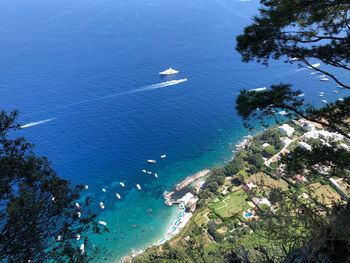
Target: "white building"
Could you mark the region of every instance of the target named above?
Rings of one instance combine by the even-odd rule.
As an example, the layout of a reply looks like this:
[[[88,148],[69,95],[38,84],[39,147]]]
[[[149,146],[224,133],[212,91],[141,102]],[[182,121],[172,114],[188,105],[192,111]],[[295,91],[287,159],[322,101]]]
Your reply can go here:
[[[282,141],[284,146],[288,145],[293,141],[287,137],[283,137],[285,138],[281,138],[281,142]]]
[[[340,147],[347,151],[350,151],[350,147],[346,144],[344,143],[339,144]]]
[[[288,124],[284,124],[281,126],[279,126],[279,131],[283,134],[288,136],[289,137],[293,136],[292,135],[295,131],[295,129],[289,125]]]
[[[195,204],[198,200],[199,199],[195,197],[192,193],[189,192],[187,193],[180,199],[176,201],[183,202],[185,206],[190,205],[191,205]]]
[[[304,142],[300,141],[302,142],[298,142],[298,147],[299,147],[306,150],[311,151],[312,148],[311,145],[307,144],[309,143]]]
[[[271,206],[271,202],[266,198],[260,198],[262,199],[258,199],[257,204],[258,202],[258,206],[265,205],[269,206],[270,208]]]
[[[305,138],[309,139],[313,138],[311,139],[317,139],[319,136],[319,134],[317,130],[313,130],[308,132],[307,132],[304,134]]]

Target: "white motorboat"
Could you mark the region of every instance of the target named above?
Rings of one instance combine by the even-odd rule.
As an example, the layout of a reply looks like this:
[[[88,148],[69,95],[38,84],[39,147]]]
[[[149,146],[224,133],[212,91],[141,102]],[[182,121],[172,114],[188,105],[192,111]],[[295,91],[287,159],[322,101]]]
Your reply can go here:
[[[321,64],[319,63],[314,63],[316,64],[313,64],[310,66],[307,67],[311,69],[313,68],[317,68],[320,67]]]
[[[125,184],[122,182],[118,183],[123,187],[125,187]]]
[[[320,81],[329,81],[329,79],[324,77],[320,78]]]
[[[149,159],[151,160],[147,160],[147,162],[152,164],[156,164],[156,160]]]
[[[99,203],[101,209],[105,209],[104,203],[102,202]]]
[[[138,184],[136,184],[136,188],[139,190],[141,190],[141,186]]]
[[[158,177],[157,173],[154,174],[155,178],[159,178]]]
[[[323,103],[327,103],[327,101],[326,100],[322,100]]]
[[[104,221],[99,221],[98,223],[104,226],[106,226],[108,224]]]
[[[101,191],[106,192],[106,189],[104,188],[101,189],[103,190]]]
[[[147,172],[144,168],[142,171],[143,173],[147,173]]]
[[[162,159],[163,159],[167,157],[166,154],[164,154],[159,157]]]
[[[84,242],[82,245],[81,243],[80,250],[81,254],[84,254],[85,252],[85,247]]]
[[[117,199],[121,199],[121,197],[119,193],[116,193],[116,195]]]
[[[171,68],[171,66],[169,69],[159,72],[159,75],[164,76],[169,75],[173,75],[179,73],[179,71]]]
[[[151,175],[153,173],[150,171],[148,171],[147,174]]]

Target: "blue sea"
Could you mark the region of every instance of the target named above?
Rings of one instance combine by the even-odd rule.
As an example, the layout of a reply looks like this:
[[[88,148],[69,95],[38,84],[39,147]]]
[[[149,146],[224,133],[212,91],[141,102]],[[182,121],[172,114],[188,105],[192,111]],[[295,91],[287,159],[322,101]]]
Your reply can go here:
[[[295,87],[303,90],[307,99],[321,106],[318,91],[325,91],[325,100],[332,101],[345,95],[333,81],[321,82],[306,69],[300,69],[295,65],[273,62],[268,68],[256,63],[244,64],[235,50],[235,38],[251,20],[259,5],[257,0],[245,2],[234,0],[65,0],[1,0],[0,5],[0,95],[1,107],[6,110],[19,109],[20,115],[19,122],[27,127],[18,133],[35,144],[37,153],[48,157],[59,174],[74,184],[86,184],[90,187],[82,194],[92,196],[99,219],[108,222],[109,233],[91,238],[94,244],[105,249],[103,255],[111,263],[133,250],[143,249],[157,241],[164,235],[176,212],[176,208],[165,207],[162,195],[165,190],[171,190],[176,182],[203,169],[222,165],[232,158],[234,146],[247,132],[235,110],[235,99],[242,88],[254,89],[282,82],[292,83]],[[179,74],[169,77],[160,77],[157,73],[170,67],[180,70]],[[143,173],[143,169],[157,173],[159,178]],[[157,159],[157,165],[147,164],[146,159]],[[106,209],[99,209],[99,201],[104,202]],[[117,192],[123,197],[120,201],[114,196]],[[160,160],[160,154],[167,154],[167,159]],[[137,183],[143,188],[140,192],[135,189]],[[125,188],[120,187],[119,182],[125,182]],[[329,87],[340,91],[337,95]]]

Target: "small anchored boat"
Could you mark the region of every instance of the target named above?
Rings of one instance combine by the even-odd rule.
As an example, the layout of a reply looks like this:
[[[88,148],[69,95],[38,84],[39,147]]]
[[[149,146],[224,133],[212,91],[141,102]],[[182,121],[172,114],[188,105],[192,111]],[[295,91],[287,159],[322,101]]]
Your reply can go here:
[[[142,171],[143,173],[147,173],[147,172],[144,168]]]
[[[106,189],[104,188],[101,189],[103,190],[101,191],[106,192]]]
[[[121,197],[119,193],[116,193],[116,195],[117,199],[121,199]]]
[[[106,226],[108,224],[104,221],[99,221],[98,223],[104,226]]]
[[[158,177],[157,173],[154,174],[155,178],[159,178]]]
[[[316,64],[313,64],[310,66],[307,67],[311,69],[313,68],[317,68],[320,67],[321,64],[319,63],[314,63]]]
[[[327,103],[327,101],[326,100],[322,100],[323,103]]]
[[[166,154],[164,154],[160,156],[161,159],[165,159],[167,157]]]
[[[125,184],[122,182],[118,183],[123,187],[125,187]]]
[[[141,190],[141,186],[138,184],[136,184],[136,188],[139,190]]]
[[[152,164],[156,164],[156,160],[150,159],[151,160],[147,160],[147,162]]]
[[[104,203],[102,202],[99,203],[101,209],[105,209]]]

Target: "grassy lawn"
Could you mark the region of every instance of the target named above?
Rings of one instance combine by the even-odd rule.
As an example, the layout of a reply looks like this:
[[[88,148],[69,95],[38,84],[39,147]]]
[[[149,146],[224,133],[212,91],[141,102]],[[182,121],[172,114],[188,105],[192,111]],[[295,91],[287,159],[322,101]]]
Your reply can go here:
[[[316,183],[314,183],[308,186],[308,190],[309,189],[315,193],[315,195],[319,197],[320,201],[327,205],[331,205],[333,202],[337,202],[340,201],[341,198],[339,194],[329,185],[323,185],[318,182]]]
[[[250,183],[251,182],[257,185],[258,187],[258,189],[260,189],[264,191],[269,191],[270,188],[282,188],[282,190],[287,190],[288,188],[288,183],[282,179],[280,179],[276,180],[269,176],[263,173],[258,173],[249,177],[246,181],[246,183]]]
[[[206,214],[211,212],[212,211],[208,208],[205,208],[204,210],[199,213],[195,216],[194,221],[198,226],[200,226],[205,225],[203,224],[207,223],[207,219],[208,221]]]
[[[347,184],[344,180],[345,179],[339,179],[339,178],[336,180],[338,184],[339,184],[341,188],[345,193],[349,198],[350,196],[350,185]]]
[[[228,195],[222,200],[211,205],[210,206],[214,211],[217,214],[221,217],[224,218],[230,217],[245,210],[249,208],[249,205],[248,205],[246,200],[245,199],[249,196],[241,189],[238,190],[233,192]]]

